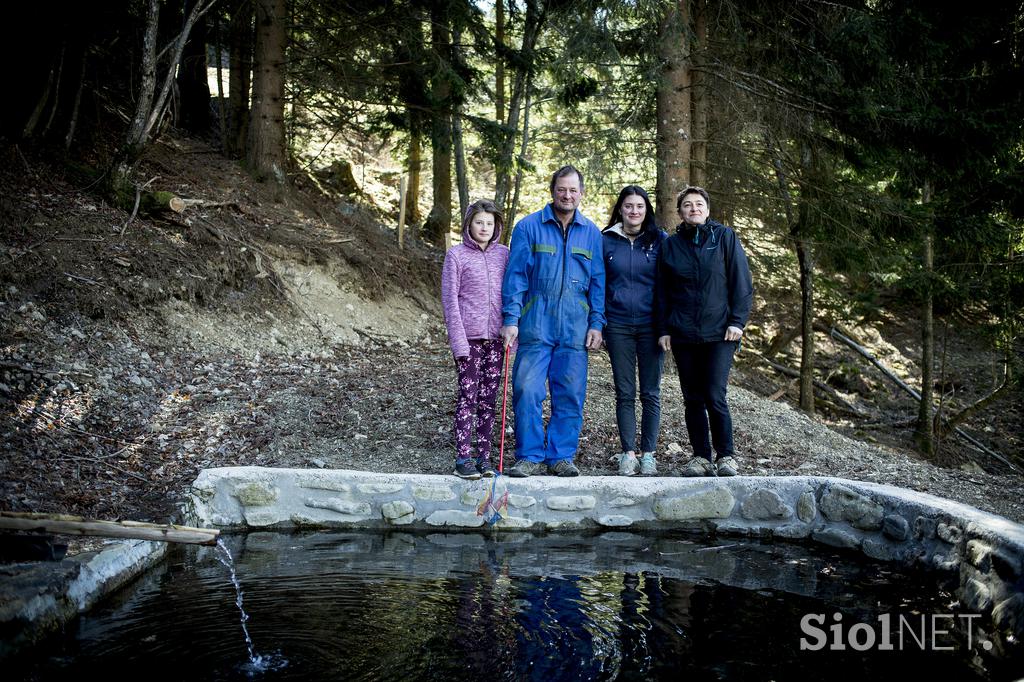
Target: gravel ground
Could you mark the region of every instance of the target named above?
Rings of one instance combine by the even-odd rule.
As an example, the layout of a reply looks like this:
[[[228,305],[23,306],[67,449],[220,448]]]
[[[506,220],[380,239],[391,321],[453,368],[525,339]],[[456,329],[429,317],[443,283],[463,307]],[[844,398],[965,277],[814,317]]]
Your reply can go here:
[[[52,321],[32,305],[6,303],[1,311],[12,340],[3,361],[0,388],[3,401],[3,456],[0,460],[0,505],[8,510],[81,514],[95,518],[165,521],[174,514],[186,488],[202,468],[236,465],[341,468],[394,472],[443,474],[451,472],[454,449],[451,430],[455,391],[455,371],[439,319],[423,314],[404,331],[397,327],[371,332],[358,344],[324,346],[315,342],[312,327],[298,318],[273,326],[240,315],[216,332],[179,306],[174,327],[159,317],[141,318],[135,329],[80,317]],[[748,475],[825,475],[896,485],[944,497],[1023,522],[1024,477],[936,467],[910,453],[853,440],[789,407],[734,385],[730,391],[738,453]],[[603,352],[591,355],[589,385],[578,462],[585,475],[614,475],[617,444],[610,365]],[[663,420],[658,456],[660,475],[677,476],[690,453],[676,376],[669,359],[663,384]],[[741,360],[733,384],[744,384],[747,370]],[[504,461],[509,462],[514,443],[509,435]]]

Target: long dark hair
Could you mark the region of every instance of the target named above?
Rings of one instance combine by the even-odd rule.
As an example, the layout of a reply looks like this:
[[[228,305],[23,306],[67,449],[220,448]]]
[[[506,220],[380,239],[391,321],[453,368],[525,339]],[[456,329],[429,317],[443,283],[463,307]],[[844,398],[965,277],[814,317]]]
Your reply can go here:
[[[609,228],[622,220],[620,211],[623,203],[626,198],[630,196],[639,196],[643,198],[646,206],[646,210],[643,222],[641,228],[641,232],[656,229],[654,210],[651,203],[648,193],[641,187],[637,185],[628,185],[621,190],[616,203],[612,211],[605,229]]]

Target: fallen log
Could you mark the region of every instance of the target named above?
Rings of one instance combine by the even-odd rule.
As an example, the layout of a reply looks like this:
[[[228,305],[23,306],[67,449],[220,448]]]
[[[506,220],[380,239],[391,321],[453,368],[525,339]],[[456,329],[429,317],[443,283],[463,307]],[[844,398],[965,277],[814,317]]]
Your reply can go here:
[[[843,343],[865,358],[891,380],[906,392],[920,402],[921,398],[920,393],[911,387],[878,361],[868,350],[834,328],[828,330],[831,337]],[[959,427],[954,427],[953,432],[985,453],[1003,463],[1013,471],[1020,472],[1020,468],[999,453],[993,450],[968,434]]]
[[[180,215],[186,208],[186,204],[184,200],[171,192],[164,191],[142,192],[141,199],[140,210],[145,214],[151,214],[166,211],[172,211]]]
[[[162,525],[143,522],[90,520],[75,516],[0,511],[0,529],[41,532],[66,535],[112,537],[206,545],[215,545],[220,531],[216,529],[199,528],[169,524]]]
[[[861,418],[866,418],[872,415],[858,408],[847,401],[834,389],[818,379],[813,380],[814,387],[831,398],[834,402],[832,406],[839,411],[845,412]],[[771,368],[786,376],[799,378],[800,372],[795,369],[772,361],[763,356],[757,356]],[[775,400],[783,394],[784,389],[768,399]]]

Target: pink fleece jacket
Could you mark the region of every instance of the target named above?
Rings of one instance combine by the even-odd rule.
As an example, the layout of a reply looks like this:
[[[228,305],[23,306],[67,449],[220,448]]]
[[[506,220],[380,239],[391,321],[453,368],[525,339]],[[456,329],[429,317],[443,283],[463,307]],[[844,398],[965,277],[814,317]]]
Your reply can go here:
[[[448,249],[443,266],[441,300],[451,348],[455,358],[469,357],[469,341],[479,339],[499,339],[502,319],[502,282],[509,256],[509,248],[500,243],[500,230],[496,229],[486,249],[482,249],[470,236],[467,229],[463,231],[463,243]]]

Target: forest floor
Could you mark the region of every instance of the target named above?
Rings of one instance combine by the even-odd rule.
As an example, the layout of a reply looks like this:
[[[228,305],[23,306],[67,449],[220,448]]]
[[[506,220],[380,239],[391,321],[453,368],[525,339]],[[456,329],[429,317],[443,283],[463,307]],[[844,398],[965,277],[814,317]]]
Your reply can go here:
[[[190,484],[202,468],[239,465],[332,468],[442,474],[452,471],[455,375],[438,304],[442,252],[414,243],[399,251],[389,217],[349,202],[312,176],[299,176],[290,192],[252,182],[235,163],[199,141],[168,137],[153,146],[141,165],[139,177],[159,177],[153,186],[196,201],[182,215],[131,216],[101,200],[83,177],[9,147],[0,174],[0,287],[0,509],[164,522],[173,518]],[[846,348],[823,338],[818,349],[822,375],[863,418],[838,410],[811,418],[793,408],[794,384],[762,362],[770,331],[782,328],[794,292],[760,287],[758,306],[734,372],[730,396],[742,473],[764,475],[825,475],[896,485],[940,496],[1024,522],[1024,476],[956,439],[943,442],[940,467],[919,457],[910,446],[914,403]],[[610,366],[603,351],[591,354],[590,378],[577,463],[585,475],[614,474],[618,447]],[[998,364],[968,327],[949,328],[945,379],[958,390],[949,402],[968,404],[998,383]],[[912,315],[894,316],[870,326],[847,324],[875,355],[913,384],[916,341]],[[689,451],[675,369],[668,359],[662,391],[663,416],[658,458],[661,475],[678,476]],[[976,416],[967,428],[990,447],[1018,460],[1024,425],[1019,390]],[[775,360],[794,366],[799,348],[786,348]],[[760,259],[756,245],[751,248],[756,280]],[[507,466],[514,446],[510,435],[504,452]]]

